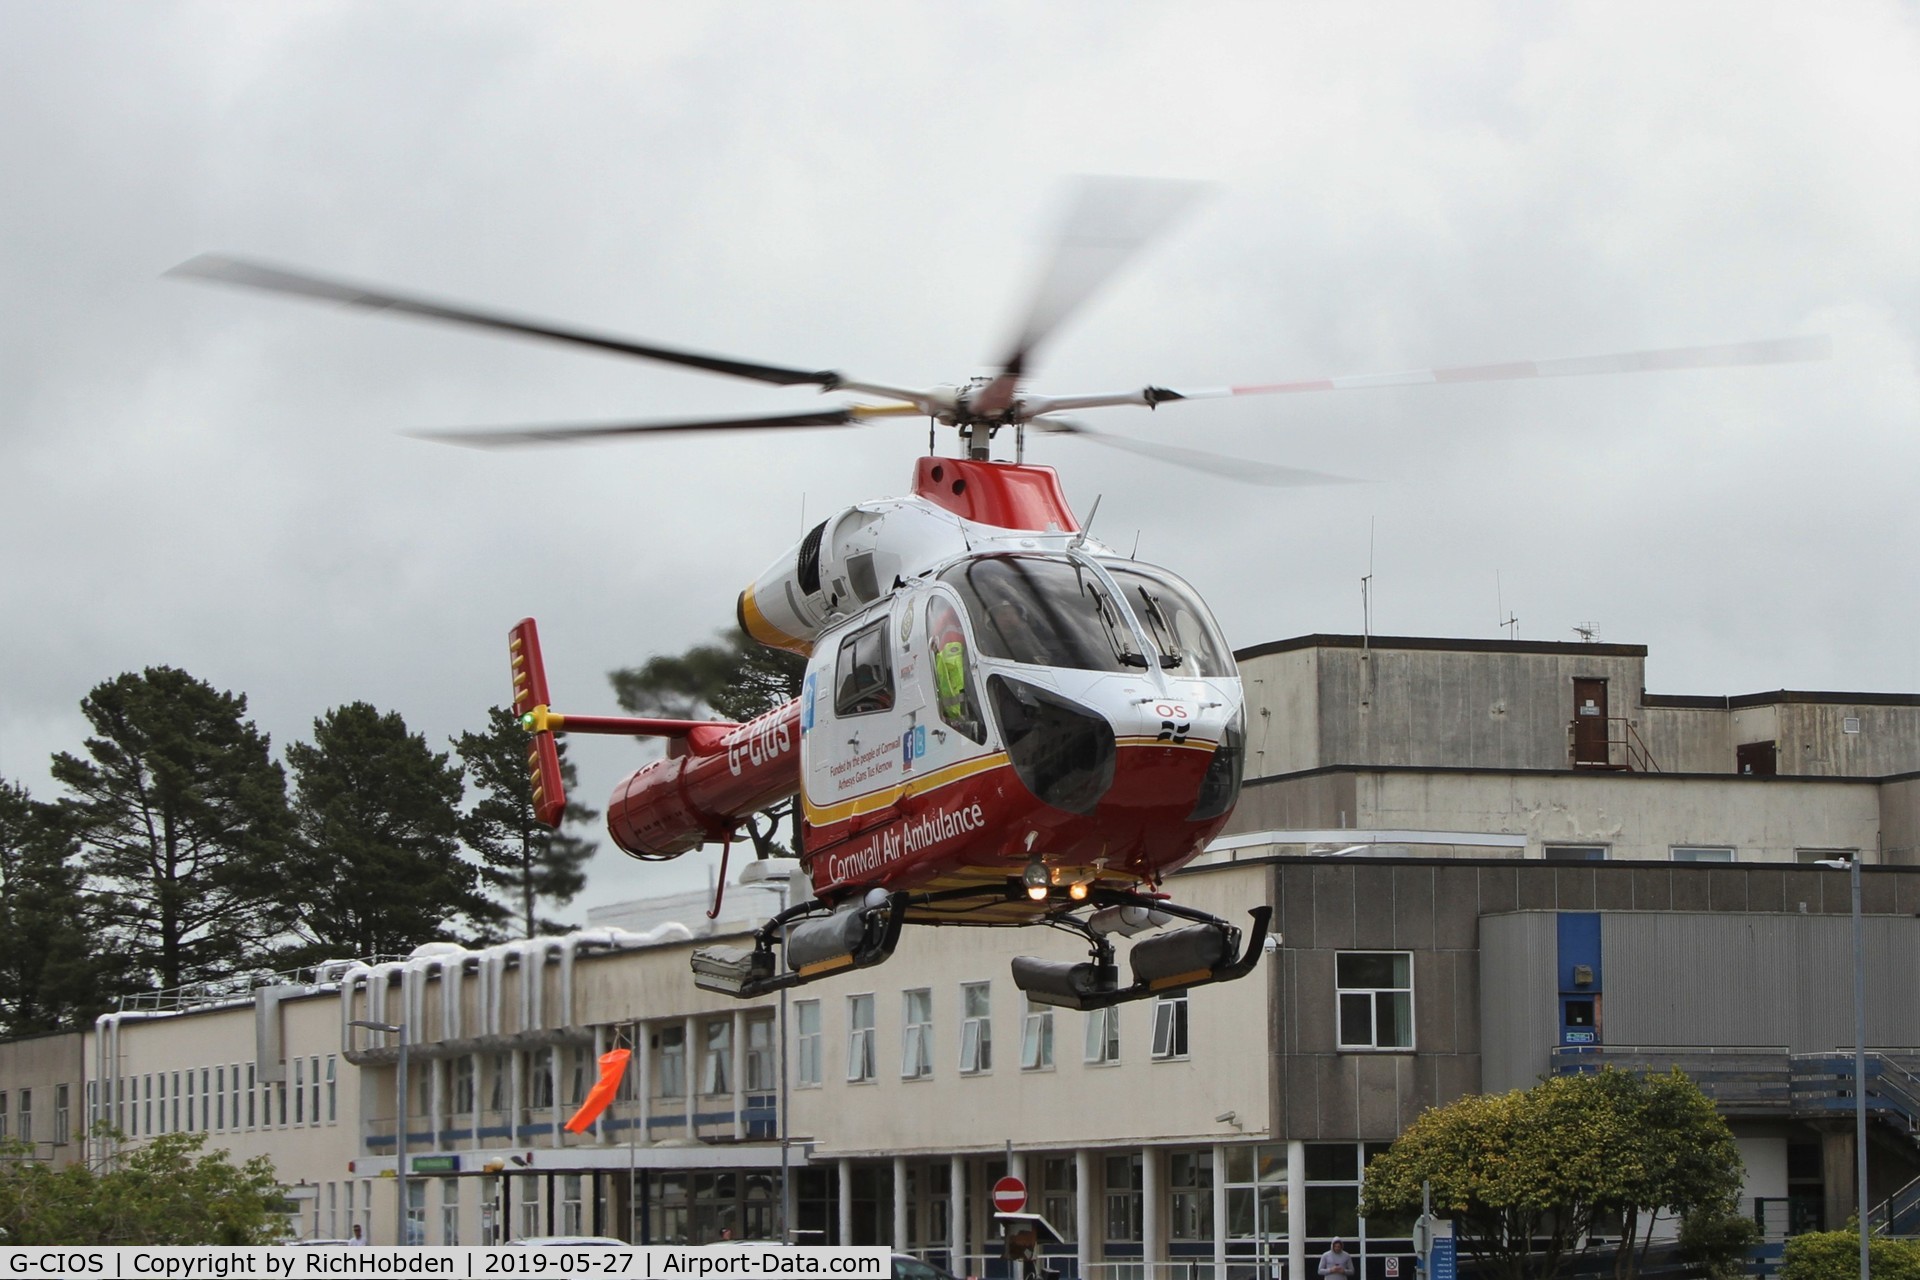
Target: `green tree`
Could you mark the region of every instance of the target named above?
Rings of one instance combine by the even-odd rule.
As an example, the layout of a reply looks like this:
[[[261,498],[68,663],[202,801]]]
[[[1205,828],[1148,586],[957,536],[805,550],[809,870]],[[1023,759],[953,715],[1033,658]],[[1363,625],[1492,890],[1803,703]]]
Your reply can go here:
[[[742,723],[801,696],[807,661],[799,655],[762,646],[737,627],[722,633],[719,642],[697,645],[681,653],[654,657],[639,667],[616,670],[608,675],[620,705],[633,715],[691,720],[712,715]],[[786,851],[774,838],[780,822],[794,815],[790,799],[770,807],[747,823],[758,856],[765,857]]]
[[[1644,1075],[1605,1069],[1594,1075],[1552,1077],[1531,1089],[1499,1095],[1469,1095],[1447,1106],[1426,1111],[1367,1170],[1364,1213],[1408,1210],[1421,1204],[1422,1182],[1430,1182],[1436,1212],[1453,1218],[1460,1244],[1485,1270],[1515,1280],[1551,1280],[1570,1259],[1585,1251],[1600,1224],[1617,1217],[1624,1225],[1615,1274],[1633,1275],[1639,1219],[1644,1217],[1649,1238],[1659,1211],[1725,1213],[1738,1193],[1744,1169],[1730,1132],[1709,1101],[1683,1073]]]
[[[535,818],[527,753],[530,736],[509,709],[491,708],[485,733],[463,732],[453,743],[480,797],[460,820],[459,835],[480,858],[479,875],[484,884],[503,893],[524,937],[567,931],[570,926],[538,917],[537,908],[542,897],[564,907],[585,885],[584,865],[594,850],[593,842],[545,826]],[[597,815],[594,810],[569,800],[562,815],[563,824],[587,823]],[[561,750],[561,774],[570,795],[576,784],[575,770]]]
[[[175,1133],[154,1138],[109,1166],[73,1165],[60,1169],[27,1158],[18,1144],[0,1155],[0,1237],[9,1246],[252,1245],[273,1243],[285,1234],[285,1201],[271,1160],[258,1156],[236,1167],[224,1150],[200,1154],[206,1135]]]
[[[268,756],[269,738],[245,718],[245,695],[222,692],[176,668],[153,667],[97,685],[80,706],[97,735],[86,740],[87,759],[64,753],[54,756],[51,773],[73,794],[62,802],[65,823],[82,848],[83,863],[102,891],[108,929],[134,972],[163,989],[232,975],[260,965],[287,921],[277,893],[287,825],[285,774]]]
[[[84,891],[82,870],[74,864],[75,846],[62,828],[57,807],[33,801],[24,786],[0,780],[0,1035],[30,1035],[76,1026],[103,1008],[101,958],[94,953],[91,940],[94,903]]]
[[[500,909],[478,892],[476,868],[460,857],[458,805],[463,795],[462,770],[444,753],[434,753],[420,734],[410,732],[399,713],[382,713],[363,701],[333,709],[314,722],[314,743],[291,743],[286,754],[294,776],[295,841],[288,878],[304,943],[299,959],[405,954],[424,941],[452,939],[454,927],[466,921],[483,927],[500,918]]]
[[[1779,1280],[1859,1280],[1859,1237],[1856,1220],[1851,1220],[1852,1230],[1809,1233],[1793,1236],[1786,1243]],[[1869,1240],[1869,1271],[1874,1280],[1920,1280],[1920,1240],[1874,1237]]]

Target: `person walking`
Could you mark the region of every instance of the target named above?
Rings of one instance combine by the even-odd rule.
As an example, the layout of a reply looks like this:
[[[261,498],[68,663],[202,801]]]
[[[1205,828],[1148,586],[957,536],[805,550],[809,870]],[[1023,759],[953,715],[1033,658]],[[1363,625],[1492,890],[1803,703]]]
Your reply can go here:
[[[1318,1275],[1324,1280],[1352,1280],[1356,1272],[1353,1256],[1345,1251],[1342,1239],[1334,1238],[1331,1243],[1329,1250],[1322,1254],[1319,1262]]]

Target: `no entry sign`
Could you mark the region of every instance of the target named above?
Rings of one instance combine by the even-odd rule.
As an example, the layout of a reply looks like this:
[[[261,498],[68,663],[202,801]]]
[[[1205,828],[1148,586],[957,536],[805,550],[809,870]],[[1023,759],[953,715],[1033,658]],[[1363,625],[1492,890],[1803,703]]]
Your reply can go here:
[[[1023,1181],[1019,1177],[1007,1176],[997,1180],[992,1189],[992,1198],[996,1212],[1009,1213],[1019,1213],[1024,1209],[1027,1201],[1027,1190]]]

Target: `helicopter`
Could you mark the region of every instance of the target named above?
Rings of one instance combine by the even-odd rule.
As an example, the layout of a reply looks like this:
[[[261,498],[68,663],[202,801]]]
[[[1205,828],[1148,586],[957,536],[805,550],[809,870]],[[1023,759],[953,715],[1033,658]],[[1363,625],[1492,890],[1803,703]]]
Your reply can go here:
[[[1825,358],[1827,339],[1806,337],[1262,384],[1042,396],[1026,385],[1037,351],[1058,326],[1189,205],[1198,184],[1094,178],[1080,184],[1021,327],[992,374],[923,389],[672,348],[364,286],[246,259],[205,254],[169,273],[573,345],[748,380],[847,395],[850,403],[780,415],[421,432],[422,436],[488,448],[662,433],[843,427],[910,417],[956,431],[958,452],[919,458],[908,495],[862,502],[821,521],[738,594],[736,621],[754,640],[807,658],[801,696],[745,723],[563,714],[553,708],[536,621],[524,618],[509,631],[514,711],[529,732],[529,769],[538,819],[557,827],[565,805],[556,734],[665,737],[668,752],[623,780],[606,807],[609,835],[630,856],[661,861],[732,837],[757,812],[794,797],[796,848],[809,889],[754,931],[749,945],[696,948],[690,961],[697,986],[746,999],[885,962],[908,925],[1054,928],[1079,936],[1085,960],[1015,958],[1011,976],[1031,1002],[1086,1011],[1236,979],[1252,972],[1268,940],[1271,906],[1254,906],[1243,926],[1172,900],[1166,879],[1204,850],[1229,819],[1243,782],[1246,700],[1231,649],[1202,597],[1179,575],[1106,547],[1070,509],[1054,469],[1025,461],[1027,432],[1065,434],[1238,480],[1273,485],[1339,484],[1344,478],[1099,432],[1068,414],[1117,405],[1157,407],[1202,398],[1789,362]],[[993,457],[995,437],[1012,431],[1013,458]],[[1124,972],[1114,939],[1129,939]]]

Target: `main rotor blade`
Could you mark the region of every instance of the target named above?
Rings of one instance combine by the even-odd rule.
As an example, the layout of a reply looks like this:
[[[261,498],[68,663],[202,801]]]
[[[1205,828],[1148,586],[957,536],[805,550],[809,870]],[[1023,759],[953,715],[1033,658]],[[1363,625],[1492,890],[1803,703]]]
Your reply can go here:
[[[1036,418],[1031,425],[1048,432],[1071,435],[1142,456],[1238,481],[1274,487],[1296,487],[1364,483],[1352,478],[1179,447],[1149,442],[1096,430],[1081,423],[1060,418]]]
[[[1143,402],[1153,404],[1169,400],[1489,381],[1760,365],[1824,360],[1832,356],[1832,341],[1828,335],[1809,335],[1739,343],[1659,349],[1537,361],[1522,361],[1202,389],[1148,388]]]
[[[640,434],[710,432],[761,429],[834,427],[860,424],[872,417],[896,416],[898,411],[891,407],[871,408],[857,406],[811,413],[743,418],[542,425],[519,427],[423,430],[404,433],[418,438],[480,448],[500,448],[586,442]]]
[[[230,256],[207,253],[172,268],[167,276],[226,284],[344,304],[587,347],[611,353],[664,362],[777,385],[817,385],[828,390],[838,385],[841,377],[833,371],[807,371],[646,344],[622,338],[548,324],[539,321],[375,289]]]
[[[1131,256],[1187,209],[1205,184],[1187,181],[1133,177],[1087,176],[1078,180],[1025,318],[1001,366],[1001,374],[972,398],[977,411],[989,415],[1001,412],[1030,365],[1033,354],[1049,335],[1119,270]]]

